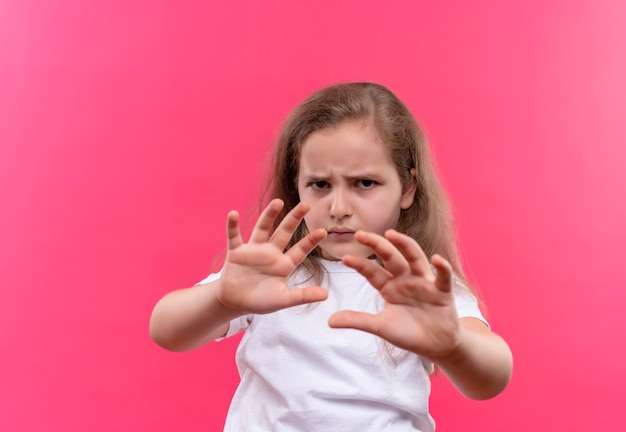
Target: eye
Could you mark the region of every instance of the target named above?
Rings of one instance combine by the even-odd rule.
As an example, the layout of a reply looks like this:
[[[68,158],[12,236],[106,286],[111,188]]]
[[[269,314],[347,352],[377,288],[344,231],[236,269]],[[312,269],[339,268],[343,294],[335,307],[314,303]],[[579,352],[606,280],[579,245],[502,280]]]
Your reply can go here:
[[[329,186],[328,182],[321,180],[320,181],[316,181],[311,183],[310,186],[313,190],[320,190],[327,189]]]
[[[370,189],[374,187],[377,183],[376,181],[368,179],[360,179],[362,180],[358,180],[357,185],[359,188],[366,189]]]

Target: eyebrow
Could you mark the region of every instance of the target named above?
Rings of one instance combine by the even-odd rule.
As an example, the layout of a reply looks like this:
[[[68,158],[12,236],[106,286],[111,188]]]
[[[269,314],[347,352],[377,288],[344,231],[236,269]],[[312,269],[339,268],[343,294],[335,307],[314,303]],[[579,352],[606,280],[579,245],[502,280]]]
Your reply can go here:
[[[316,174],[312,174],[310,175],[304,175],[300,178],[304,181],[308,183],[310,182],[323,181],[327,180],[330,177],[328,176]]]
[[[385,176],[369,171],[345,176],[342,177],[352,181],[356,180],[365,179],[381,179]],[[322,173],[311,173],[311,174],[302,175],[302,179],[309,182],[314,181],[318,181],[327,180],[332,176],[328,174]]]

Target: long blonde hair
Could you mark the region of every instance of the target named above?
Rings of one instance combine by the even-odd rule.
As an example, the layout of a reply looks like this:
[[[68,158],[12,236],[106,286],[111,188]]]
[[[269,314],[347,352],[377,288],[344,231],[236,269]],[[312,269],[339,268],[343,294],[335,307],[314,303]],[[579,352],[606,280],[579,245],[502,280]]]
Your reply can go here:
[[[374,83],[359,82],[334,85],[315,92],[293,109],[284,124],[274,149],[272,164],[272,174],[261,204],[275,198],[283,199],[285,205],[275,224],[279,223],[288,212],[300,201],[297,185],[300,153],[303,144],[313,132],[336,126],[345,121],[363,120],[370,123],[380,138],[388,147],[403,186],[408,187],[412,181],[411,168],[416,170],[416,188],[414,202],[410,208],[401,211],[396,229],[415,239],[429,257],[436,253],[444,257],[452,264],[455,273],[461,280],[465,279],[458,253],[450,209],[447,198],[438,180],[425,136],[415,119],[403,102],[384,86]],[[318,281],[321,268],[317,260],[319,253],[314,250],[302,264]],[[287,247],[291,247],[307,234],[306,224],[301,223]]]

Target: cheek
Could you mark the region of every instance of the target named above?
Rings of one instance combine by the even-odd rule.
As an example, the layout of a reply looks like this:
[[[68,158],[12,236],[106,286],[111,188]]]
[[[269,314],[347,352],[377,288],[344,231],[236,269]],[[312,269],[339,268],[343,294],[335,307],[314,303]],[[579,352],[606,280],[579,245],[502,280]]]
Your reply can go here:
[[[371,211],[368,214],[370,218],[374,221],[383,229],[395,228],[399,220],[401,212],[401,208],[398,200],[393,200],[385,199],[377,204],[374,208],[379,211]],[[388,209],[385,213],[378,210],[378,209]]]
[[[327,228],[328,216],[328,205],[323,201],[309,201],[311,205],[311,210],[306,214],[304,219],[307,227],[314,229],[321,228]]]
[[[319,210],[315,209],[317,207],[312,205],[311,209],[304,217],[304,222],[307,227],[310,231],[317,228],[319,224]]]

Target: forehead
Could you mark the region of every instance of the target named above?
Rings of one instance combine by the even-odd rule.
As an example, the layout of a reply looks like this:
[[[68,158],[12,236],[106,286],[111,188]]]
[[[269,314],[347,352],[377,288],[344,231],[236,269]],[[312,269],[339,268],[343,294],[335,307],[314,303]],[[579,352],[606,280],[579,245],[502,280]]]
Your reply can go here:
[[[369,122],[361,121],[342,122],[337,126],[316,131],[305,140],[300,149],[299,164],[301,170],[308,170],[323,171],[338,167],[349,169],[377,168],[382,169],[395,168],[388,148],[379,137],[373,126]]]

